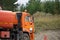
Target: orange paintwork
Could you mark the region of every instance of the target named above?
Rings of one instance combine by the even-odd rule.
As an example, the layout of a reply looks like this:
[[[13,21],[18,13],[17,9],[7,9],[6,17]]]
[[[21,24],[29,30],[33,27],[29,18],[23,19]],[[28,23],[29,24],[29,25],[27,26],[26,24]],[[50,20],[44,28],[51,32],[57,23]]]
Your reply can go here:
[[[23,13],[23,17],[22,19],[23,21],[22,22],[23,26],[22,24],[23,28],[27,28],[26,29],[22,31],[26,31],[30,32],[30,30],[28,29],[32,28],[33,29],[31,34],[30,35],[30,40],[34,40],[34,25],[32,18],[32,16],[28,13],[27,15],[24,11]],[[32,20],[32,22],[26,22],[25,19],[26,16],[30,16],[31,17],[30,20]]]
[[[16,13],[15,12],[5,11],[0,11],[0,27],[8,28],[12,28],[13,26],[13,24],[17,23],[16,17]]]
[[[7,28],[13,28],[13,24],[17,24],[18,23],[16,15],[17,12],[8,11],[4,11],[0,10],[0,27]],[[30,16],[30,20],[32,20],[32,16],[28,13],[26,12],[22,12],[22,16],[21,21],[22,24],[21,25],[23,29],[23,32],[28,32],[30,36],[30,40],[34,40],[34,23],[32,21],[30,22],[25,21],[25,17],[28,16]],[[30,34],[30,28],[32,28],[32,32]]]

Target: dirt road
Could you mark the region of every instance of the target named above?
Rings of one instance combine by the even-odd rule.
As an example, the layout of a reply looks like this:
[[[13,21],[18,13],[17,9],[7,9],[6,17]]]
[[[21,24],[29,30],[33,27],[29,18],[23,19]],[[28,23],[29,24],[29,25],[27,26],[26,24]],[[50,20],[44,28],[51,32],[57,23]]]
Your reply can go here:
[[[43,31],[39,33],[36,33],[35,36],[35,40],[60,40],[60,30],[51,30],[47,31]]]

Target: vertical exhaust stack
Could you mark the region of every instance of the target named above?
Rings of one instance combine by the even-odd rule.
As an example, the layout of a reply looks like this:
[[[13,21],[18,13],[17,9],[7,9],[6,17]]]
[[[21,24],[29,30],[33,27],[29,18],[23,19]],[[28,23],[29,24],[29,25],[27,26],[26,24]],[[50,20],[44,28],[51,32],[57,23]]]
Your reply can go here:
[[[17,28],[21,28],[21,22],[22,13],[17,13],[16,16],[17,14],[18,25],[17,23]],[[23,29],[19,29],[21,30]]]
[[[18,22],[17,27],[17,35],[16,40],[22,40],[23,36],[22,37],[23,33],[21,23],[21,21],[22,13],[17,13],[17,18]]]

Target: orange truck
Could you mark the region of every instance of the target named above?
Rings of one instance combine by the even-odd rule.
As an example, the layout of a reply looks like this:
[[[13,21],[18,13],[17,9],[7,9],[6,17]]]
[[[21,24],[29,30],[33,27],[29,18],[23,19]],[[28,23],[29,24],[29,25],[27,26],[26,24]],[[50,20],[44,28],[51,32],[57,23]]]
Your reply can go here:
[[[10,11],[0,10],[0,40],[34,40],[34,20],[32,19],[34,19],[29,13],[25,12],[14,12]]]

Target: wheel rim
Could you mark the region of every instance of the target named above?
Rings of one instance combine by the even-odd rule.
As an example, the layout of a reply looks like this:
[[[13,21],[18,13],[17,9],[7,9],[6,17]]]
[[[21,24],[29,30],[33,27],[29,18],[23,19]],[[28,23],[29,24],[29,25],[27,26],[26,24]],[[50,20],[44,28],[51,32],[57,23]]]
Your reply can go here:
[[[25,35],[24,40],[28,40],[28,37],[26,36]]]

